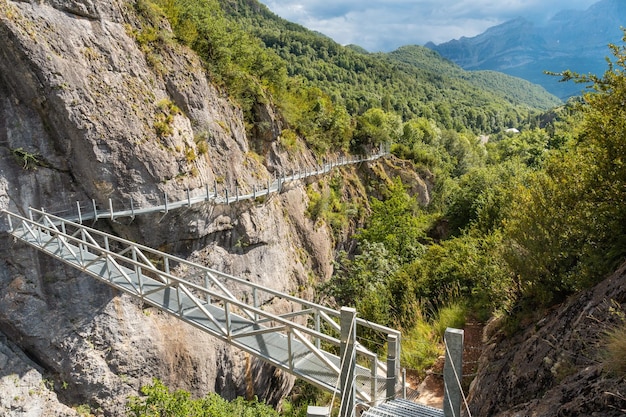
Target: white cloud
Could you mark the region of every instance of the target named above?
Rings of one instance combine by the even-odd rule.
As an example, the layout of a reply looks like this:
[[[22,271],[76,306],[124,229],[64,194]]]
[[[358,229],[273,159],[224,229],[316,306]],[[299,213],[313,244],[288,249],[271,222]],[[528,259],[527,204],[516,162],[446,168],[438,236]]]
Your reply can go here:
[[[483,32],[490,27],[519,16],[536,21],[545,21],[560,10],[571,9],[584,10],[598,0],[384,0],[374,1],[352,0],[336,0],[332,2],[325,0],[262,0],[272,11],[284,18],[325,34],[341,44],[356,44],[372,51],[388,51],[407,44],[423,44],[429,41],[440,43],[463,36],[470,37]]]

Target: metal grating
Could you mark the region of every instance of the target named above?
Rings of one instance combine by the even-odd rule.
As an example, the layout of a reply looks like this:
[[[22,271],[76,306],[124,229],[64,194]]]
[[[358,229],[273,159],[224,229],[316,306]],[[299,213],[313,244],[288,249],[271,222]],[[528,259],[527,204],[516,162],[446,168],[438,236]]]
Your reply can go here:
[[[428,406],[414,403],[403,399],[396,399],[371,408],[366,411],[362,414],[362,417],[443,417],[444,415],[443,410]]]

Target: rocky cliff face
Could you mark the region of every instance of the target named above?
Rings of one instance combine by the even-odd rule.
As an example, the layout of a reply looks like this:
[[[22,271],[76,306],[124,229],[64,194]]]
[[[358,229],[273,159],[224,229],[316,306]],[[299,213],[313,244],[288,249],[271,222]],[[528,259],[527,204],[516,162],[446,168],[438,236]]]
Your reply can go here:
[[[626,308],[626,263],[616,273],[594,288],[576,296],[546,314],[535,323],[532,319],[519,324],[520,330],[512,337],[506,337],[502,330],[488,335],[488,342],[479,366],[479,372],[472,384],[469,398],[472,415],[505,417],[528,416],[623,416],[626,409],[626,379],[609,374],[602,364],[606,349],[606,333],[619,325],[623,325]]]
[[[241,112],[226,95],[209,83],[195,54],[175,44],[164,45],[158,57],[159,66],[150,63],[131,35],[136,22],[132,3],[121,0],[16,1],[0,0],[0,207],[23,212],[28,206],[43,207],[53,211],[72,207],[76,201],[127,202],[153,204],[165,194],[182,200],[185,188],[201,188],[203,184],[265,184],[273,171],[288,170],[313,160],[311,153],[291,156],[281,152],[276,142],[281,122],[269,106],[257,113],[265,114],[273,137],[264,137],[263,155],[251,152]],[[65,416],[87,408],[97,415],[123,415],[126,398],[156,377],[173,387],[189,390],[198,396],[214,390],[227,397],[252,393],[275,404],[290,389],[294,380],[188,326],[141,304],[2,235],[0,244],[0,415]],[[201,206],[157,216],[140,217],[128,224],[101,221],[95,226],[222,270],[287,292],[300,292],[312,279],[327,279],[332,271],[333,239],[326,227],[317,227],[304,215],[308,198],[302,185],[294,184],[288,190],[259,204],[244,203],[227,206]]]

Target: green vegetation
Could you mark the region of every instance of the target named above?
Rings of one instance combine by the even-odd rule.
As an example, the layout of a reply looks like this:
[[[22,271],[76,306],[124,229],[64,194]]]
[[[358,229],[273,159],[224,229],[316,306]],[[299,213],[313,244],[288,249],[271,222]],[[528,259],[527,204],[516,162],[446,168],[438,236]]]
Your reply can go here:
[[[402,47],[388,55],[393,59],[416,67],[452,80],[460,84],[461,80],[465,80],[474,88],[480,90],[477,97],[469,97],[475,99],[486,93],[503,98],[513,105],[526,106],[531,108],[548,109],[560,104],[560,100],[549,93],[542,87],[524,80],[506,75],[500,72],[490,71],[466,71],[442,57],[437,53],[426,47],[412,45]],[[475,120],[478,127],[485,122],[480,115],[481,109],[478,102],[474,112],[467,121]],[[460,100],[465,100],[465,97],[459,97]],[[486,117],[489,113],[483,113]]]
[[[173,127],[174,117],[180,113],[180,109],[168,99],[163,99],[156,103],[157,110],[153,126],[157,135],[160,137],[165,137],[173,134]]]
[[[129,416],[140,417],[270,417],[279,417],[279,413],[271,407],[255,400],[247,401],[240,397],[230,402],[213,393],[209,393],[206,397],[198,399],[192,399],[190,393],[183,390],[170,391],[159,379],[154,379],[152,384],[142,387],[141,391],[143,395],[130,397],[127,406]],[[297,411],[289,407],[291,411],[282,415],[289,416],[298,416]]]
[[[26,170],[36,170],[38,166],[44,166],[40,155],[36,153],[32,153],[25,150],[21,147],[11,150],[16,159],[22,164],[22,168]]]
[[[549,108],[559,103],[558,99],[535,87],[528,89],[529,84],[517,79],[493,73],[469,74],[426,48],[418,47],[407,47],[390,54],[368,54],[357,48],[346,48],[325,37],[277,17],[263,6],[244,0],[221,0],[226,12],[260,39],[286,61],[289,75],[302,78],[304,84],[318,87],[337,104],[344,106],[351,115],[360,115],[370,109],[377,108],[397,114],[405,121],[418,116],[436,120],[445,128],[460,130],[471,129],[476,132],[492,132],[523,123],[528,117],[530,108]],[[506,91],[494,87],[484,89],[486,85],[506,85]]]
[[[253,0],[214,0],[204,1],[166,0],[138,0],[134,8],[141,18],[141,24],[131,30],[153,67],[160,73],[167,71],[163,66],[162,49],[176,42],[190,47],[198,53],[210,75],[212,82],[227,87],[229,94],[243,110],[251,139],[266,134],[263,106],[272,106],[279,111],[289,130],[320,154],[338,150],[360,151],[384,142],[397,141],[402,134],[402,124],[419,117],[431,121],[442,129],[460,133],[496,133],[512,126],[520,127],[536,125],[537,108],[545,109],[558,104],[557,99],[520,80],[494,73],[467,73],[425,48],[407,47],[390,54],[367,54],[357,48],[345,48],[325,37],[278,18],[264,6]],[[160,135],[167,134],[168,121],[157,120],[155,128]],[[289,149],[294,138],[290,133],[283,142]]]
[[[436,173],[434,199],[428,207],[419,207],[398,180],[390,185],[382,200],[371,198],[371,215],[362,231],[357,234],[358,250],[354,255],[340,254],[335,276],[320,289],[340,304],[353,305],[367,318],[403,329],[403,360],[407,366],[428,367],[441,351],[424,345],[423,340],[438,343],[442,328],[464,314],[480,320],[503,313],[509,318],[503,321],[511,332],[521,316],[547,307],[602,280],[626,259],[626,169],[623,162],[626,158],[626,111],[622,104],[626,98],[626,48],[611,46],[616,58],[605,76],[582,76],[566,73],[565,77],[595,84],[582,100],[573,101],[540,117],[541,125],[515,134],[502,133],[492,136],[488,144],[482,145],[465,133],[446,131],[422,117],[405,123],[403,134],[393,148],[394,154],[413,161],[418,169]],[[621,327],[607,342],[613,357],[625,349],[617,342],[624,339]]]
[[[609,373],[618,377],[622,378],[626,377],[626,323],[622,323],[609,331],[608,331],[605,338],[606,348],[602,360],[604,369]]]

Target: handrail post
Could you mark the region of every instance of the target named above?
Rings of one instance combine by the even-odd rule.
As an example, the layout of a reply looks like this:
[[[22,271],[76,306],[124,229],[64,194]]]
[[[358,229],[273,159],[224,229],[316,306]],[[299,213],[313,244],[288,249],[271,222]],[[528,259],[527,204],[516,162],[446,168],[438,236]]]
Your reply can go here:
[[[204,276],[204,287],[207,291],[205,298],[205,300],[208,306],[211,302],[211,297],[208,291],[209,291],[209,276],[207,271]]]
[[[314,320],[315,331],[319,333],[321,331],[319,310],[315,309]],[[316,337],[315,341],[315,345],[317,349],[320,349],[320,338]]]
[[[164,256],[163,261],[163,269],[166,275],[169,275],[170,273],[169,257]],[[164,278],[167,284],[171,280],[166,276]]]
[[[7,216],[9,228],[9,232],[11,233],[15,231],[14,230],[12,220],[11,214],[8,211],[6,212]]]
[[[288,367],[290,371],[293,371],[294,367],[293,352],[293,333],[291,328],[287,328],[287,336],[288,363]]]
[[[82,216],[81,212],[80,205],[79,201],[76,201],[77,208],[78,214],[78,218],[79,224],[82,224]]]
[[[460,329],[447,328],[444,335],[445,354],[444,373],[444,393],[443,408],[445,417],[460,416],[462,393],[460,384],[462,379],[462,358],[464,338],[464,331]]]
[[[371,406],[375,406],[377,402],[378,380],[378,358],[375,354],[370,365],[370,373],[371,373],[370,377],[371,379],[370,383],[371,397]]]
[[[406,375],[406,368],[402,368],[402,399],[406,399],[407,392]]]
[[[395,399],[395,390],[397,378],[397,370],[399,359],[398,351],[399,343],[397,335],[388,335],[387,369],[386,392],[386,399],[389,400]]]
[[[255,309],[259,308],[259,304],[258,293],[257,287],[253,287],[252,291],[253,299],[253,306]],[[257,313],[255,310],[254,315],[254,322],[257,323],[259,319],[258,311]]]
[[[227,300],[223,300],[224,304],[225,322],[226,327],[227,335],[226,334],[228,340],[231,340],[231,324],[230,309],[230,305]]]
[[[340,361],[341,365],[340,384],[339,390],[341,394],[341,404],[339,413],[339,417],[353,417],[355,414],[355,383],[356,349],[356,309],[348,307],[342,307],[340,313],[341,344],[340,345]]]

